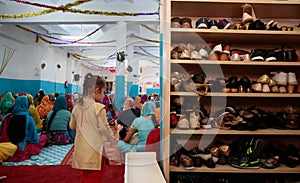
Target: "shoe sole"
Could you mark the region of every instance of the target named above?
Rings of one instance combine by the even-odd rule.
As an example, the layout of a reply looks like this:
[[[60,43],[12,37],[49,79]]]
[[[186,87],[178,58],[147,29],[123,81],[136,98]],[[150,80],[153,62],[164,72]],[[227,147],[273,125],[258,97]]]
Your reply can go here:
[[[261,167],[259,166],[254,166],[242,167],[238,165],[232,164],[231,163],[232,166],[237,168],[244,169],[258,169]]]

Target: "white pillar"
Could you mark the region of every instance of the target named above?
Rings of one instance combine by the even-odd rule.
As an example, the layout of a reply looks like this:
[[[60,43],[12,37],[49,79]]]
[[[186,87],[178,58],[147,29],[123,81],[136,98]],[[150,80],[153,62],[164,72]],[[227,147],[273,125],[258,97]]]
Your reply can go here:
[[[139,76],[139,61],[134,58],[134,47],[133,45],[129,45],[127,48],[128,56],[128,68],[129,66],[133,69],[132,70],[131,72],[128,72],[127,83],[127,95],[132,97],[136,97],[139,93],[139,87],[138,80],[139,82],[139,77],[136,76]]]
[[[125,95],[125,60],[122,62],[121,62],[117,60],[116,63],[116,75],[115,94],[115,108],[116,106],[119,111],[122,107],[123,109],[123,99]],[[116,38],[116,53],[121,52],[125,52],[123,53],[127,54],[126,45],[126,22],[121,21],[117,23]]]

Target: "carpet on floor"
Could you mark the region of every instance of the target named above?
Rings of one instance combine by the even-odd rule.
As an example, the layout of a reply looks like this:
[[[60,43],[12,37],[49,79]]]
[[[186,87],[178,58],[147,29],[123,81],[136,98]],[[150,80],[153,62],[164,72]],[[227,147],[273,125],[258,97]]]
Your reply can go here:
[[[52,182],[59,183],[79,183],[81,178],[81,171],[77,169],[74,169],[71,167],[74,148],[74,146],[72,146],[63,159],[59,165],[45,165],[41,166],[37,165],[24,165],[6,166],[0,165],[0,176],[6,176],[6,179],[0,180],[0,183],[20,183],[18,182],[27,183],[54,183]],[[106,171],[104,179],[101,183],[123,183],[124,179],[125,165],[110,165]],[[95,183],[97,182],[95,179]]]
[[[81,171],[77,169],[73,169],[70,165],[48,165],[44,166],[30,165],[21,165],[19,166],[0,166],[0,176],[6,176],[6,179],[0,180],[0,183],[54,183],[52,182],[59,183],[79,183],[81,178]],[[124,183],[124,178],[125,166],[123,165],[111,165],[106,171],[104,179],[101,183]],[[97,180],[94,182],[97,183]]]

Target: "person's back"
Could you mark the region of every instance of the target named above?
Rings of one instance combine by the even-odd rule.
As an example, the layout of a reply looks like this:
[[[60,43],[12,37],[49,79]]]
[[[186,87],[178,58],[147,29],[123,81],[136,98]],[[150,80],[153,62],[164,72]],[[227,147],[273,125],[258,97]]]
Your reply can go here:
[[[20,96],[16,98],[16,99],[13,111],[12,112],[12,116],[8,122],[7,130],[6,130],[9,140],[17,145],[18,149],[13,157],[8,160],[11,161],[22,161],[27,159],[31,156],[40,153],[42,147],[45,145],[47,137],[43,135],[39,136],[36,130],[35,123],[28,110],[29,106],[28,102],[28,98],[24,96]],[[6,116],[9,117],[9,115]]]
[[[54,144],[66,144],[70,143],[74,141],[74,135],[70,133],[69,126],[69,122],[71,117],[71,113],[67,110],[67,102],[65,96],[58,96],[56,100],[52,111],[49,112],[46,119],[47,129],[51,134],[51,140],[52,140]]]
[[[155,114],[154,112],[155,106],[154,102],[149,101],[145,103],[144,104],[142,110],[142,116],[134,120],[130,128],[136,128],[139,136],[138,135],[138,140],[137,144],[131,144],[125,139],[129,139],[128,138],[124,138],[124,140],[119,140],[118,145],[119,149],[123,152],[127,152],[132,151],[136,152],[139,151],[144,151],[148,134],[150,133],[150,131],[154,129],[156,125]],[[129,132],[131,131],[129,128]],[[130,134],[132,133],[128,133],[126,134]]]
[[[28,94],[26,95],[29,101],[29,112],[33,118],[35,122],[36,126],[37,129],[41,129],[43,124],[42,120],[41,120],[38,112],[34,104],[33,97],[32,95]]]
[[[105,86],[105,81],[101,77],[88,73],[85,77],[83,85],[83,94],[79,101],[74,107],[72,111],[71,120],[69,125],[72,130],[76,130],[76,135],[74,143],[74,152],[72,162],[72,168],[81,169],[82,174],[83,174],[81,182],[95,182],[95,180],[99,180],[98,183],[102,180],[105,172],[106,166],[106,159],[104,156],[104,143],[103,136],[106,136],[108,138],[114,138],[113,134],[107,122],[107,119],[105,105],[99,103],[104,98]]]
[[[138,117],[140,117],[140,111],[136,109],[135,101],[130,97],[126,98],[126,99],[124,103],[124,109],[120,114],[117,121],[118,123],[119,124],[125,127],[127,127],[131,126],[132,122]]]

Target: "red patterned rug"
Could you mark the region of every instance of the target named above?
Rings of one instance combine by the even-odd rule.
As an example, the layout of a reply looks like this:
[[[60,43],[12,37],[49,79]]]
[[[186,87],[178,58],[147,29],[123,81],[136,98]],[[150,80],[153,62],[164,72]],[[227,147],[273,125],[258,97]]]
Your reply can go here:
[[[71,166],[74,149],[73,145],[62,161],[59,165],[54,165],[38,166],[34,165],[6,166],[0,166],[0,176],[6,176],[6,178],[0,181],[0,183],[16,183],[20,182],[25,183],[54,183],[52,182],[59,183],[79,183],[81,178],[81,171],[77,169],[73,169]],[[111,165],[109,167],[106,171],[104,180],[101,182],[106,183],[124,183],[124,176],[125,168],[124,164],[120,165],[116,164],[111,161]]]

